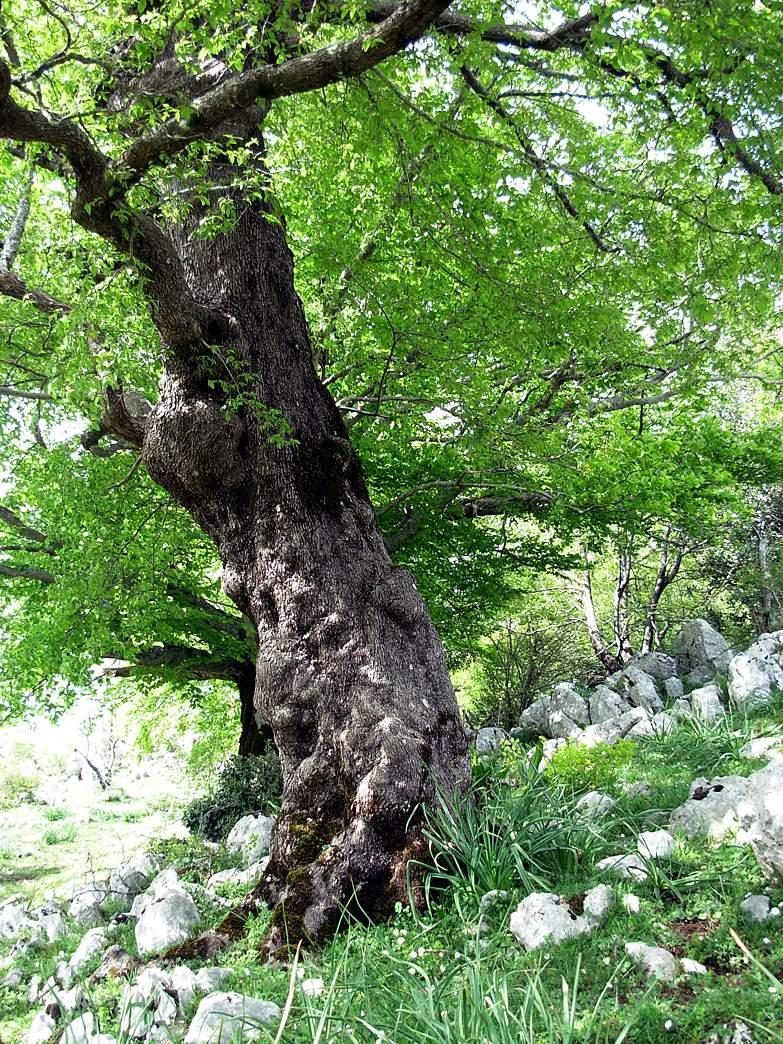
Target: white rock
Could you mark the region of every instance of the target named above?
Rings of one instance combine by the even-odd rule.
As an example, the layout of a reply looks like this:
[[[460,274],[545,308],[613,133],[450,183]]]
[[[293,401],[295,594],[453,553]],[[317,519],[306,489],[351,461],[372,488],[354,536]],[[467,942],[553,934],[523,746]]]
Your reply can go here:
[[[627,734],[628,738],[648,738],[656,735],[656,730],[651,718],[645,718],[636,723]]]
[[[248,866],[260,860],[269,853],[270,842],[274,821],[272,817],[261,815],[248,815],[239,820],[229,833],[226,839],[226,847],[231,851],[242,850],[244,865]]]
[[[592,691],[588,702],[589,716],[591,724],[599,724],[617,716],[627,710],[627,705],[619,694],[604,684],[600,684]]]
[[[38,922],[42,927],[49,943],[53,943],[67,935],[69,930],[67,922],[63,915],[59,912],[55,912],[50,914],[46,914],[40,917]]]
[[[15,900],[0,908],[0,938],[10,940],[15,939],[24,933],[32,930],[34,926],[21,901]]]
[[[633,706],[643,707],[652,715],[664,709],[653,678],[645,672],[635,667],[631,666],[624,669],[623,676],[629,686],[627,696]]]
[[[713,683],[694,690],[690,693],[689,699],[695,716],[707,721],[713,721],[725,714],[721,699],[720,687]]]
[[[116,904],[129,907],[135,897],[147,890],[160,870],[160,862],[148,853],[138,853],[111,873],[108,885],[109,896]]]
[[[712,781],[702,778],[696,780],[691,788],[691,798],[672,812],[669,822],[670,829],[676,833],[681,833],[691,838],[708,837],[719,839],[739,828],[740,807],[747,797],[750,785],[747,779],[738,776],[718,777]]]
[[[648,873],[645,863],[638,854],[610,856],[601,860],[596,864],[596,869],[613,873],[621,878],[642,881],[647,879]]]
[[[583,912],[577,916],[554,893],[533,893],[522,900],[510,917],[510,931],[515,938],[526,950],[534,950],[548,944],[557,945],[566,940],[591,933],[604,919],[613,902],[612,890],[604,885],[600,885],[586,893],[583,905]]]
[[[617,805],[617,801],[609,795],[596,791],[590,791],[582,796],[578,801],[576,805],[576,810],[587,816],[592,817],[606,815]]]
[[[262,878],[270,857],[265,857],[259,861],[252,863],[247,869],[237,868],[229,869],[215,873],[208,879],[208,888],[212,889],[222,885],[229,885],[235,887],[252,887]]]
[[[677,663],[673,657],[661,652],[644,653],[633,657],[629,664],[636,667],[655,679],[659,681],[664,682],[675,677],[677,673]]]
[[[770,899],[764,895],[749,895],[740,905],[740,911],[746,920],[755,923],[763,923],[769,919],[771,906]]]
[[[195,973],[188,967],[183,965],[172,968],[171,975],[171,986],[177,992],[179,1007],[184,1010],[190,1007],[195,999],[197,993],[199,992]]]
[[[640,833],[637,844],[637,850],[644,859],[664,859],[670,857],[676,846],[676,840],[668,830],[658,830],[656,831],[648,831]]]
[[[781,647],[783,643],[783,631],[774,634],[762,635],[748,650],[735,656],[729,664],[729,696],[734,707],[745,709],[770,703],[773,688],[783,688],[783,664],[781,660]]]
[[[705,965],[695,960],[688,958],[683,958],[680,962],[680,967],[683,973],[688,974],[702,975],[707,974],[707,969]]]
[[[140,918],[149,906],[173,894],[188,895],[174,867],[168,867],[159,873],[144,891],[138,894],[133,900],[130,912],[135,917]]]
[[[486,727],[478,730],[475,741],[475,748],[478,754],[485,754],[494,752],[499,750],[501,742],[508,739],[508,735],[504,729],[493,727]]]
[[[641,907],[641,900],[634,894],[630,893],[623,896],[622,902],[625,909],[628,913],[635,914],[639,914]]]
[[[62,989],[49,980],[41,993],[40,1000],[45,1005],[54,1003],[58,1005],[64,1014],[70,1014],[82,1011],[87,1008],[87,997],[81,986],[75,986],[70,989]]]
[[[695,669],[714,673],[726,670],[731,658],[731,651],[725,639],[704,619],[695,619],[684,624],[674,641],[672,651],[681,670],[689,672]]]
[[[73,976],[80,976],[91,961],[105,949],[107,944],[107,934],[104,928],[93,928],[86,932],[69,962],[69,968]]]
[[[317,997],[322,995],[324,991],[324,980],[321,978],[307,978],[301,981],[301,990],[305,996],[313,997]]]
[[[759,759],[769,755],[771,751],[775,751],[776,748],[783,747],[783,735],[774,736],[758,737],[749,741],[742,746],[739,751],[740,756],[750,759]]]
[[[139,955],[143,957],[157,953],[184,942],[191,937],[199,926],[201,919],[197,908],[192,898],[184,892],[172,892],[145,908],[135,927],[135,936]]]
[[[674,731],[677,725],[677,719],[670,713],[665,711],[661,711],[653,715],[650,723],[652,727],[653,733],[656,737],[666,736]]]
[[[228,993],[215,992],[204,998],[199,1005],[197,1012],[187,1031],[184,1044],[214,1044],[238,1037],[242,1040],[257,1040],[261,1034],[260,1026],[270,1026],[278,1021],[281,1013],[278,1005],[232,992]]]
[[[69,916],[81,925],[86,927],[99,925],[106,920],[101,908],[108,895],[108,887],[100,883],[92,883],[80,887],[74,894],[69,909]]]
[[[196,991],[199,993],[212,993],[217,992],[231,980],[233,973],[231,969],[213,966],[201,968],[196,974],[195,978],[196,984]]]
[[[634,963],[641,967],[647,976],[662,981],[673,981],[676,976],[676,962],[674,956],[667,950],[640,942],[630,942],[625,945],[625,951]]]
[[[653,792],[651,784],[647,781],[643,779],[627,786],[625,790],[626,795],[630,798],[647,798],[651,797]]]
[[[73,1020],[66,1026],[61,1039],[60,1044],[92,1044],[96,1035],[96,1029],[95,1018],[92,1012],[87,1011],[80,1014],[77,1018]]]
[[[25,1039],[25,1044],[44,1044],[54,1036],[56,1029],[56,1025],[54,1019],[45,1012],[39,1012],[33,1020],[27,1032]]]
[[[649,722],[650,714],[644,707],[634,707],[615,717],[594,725],[588,726],[575,740],[579,745],[593,747],[602,742],[612,746],[620,739],[628,736],[636,725],[641,722]]]
[[[739,814],[741,829],[738,841],[751,844],[758,862],[765,875],[771,880],[783,878],[783,759],[775,759],[748,777],[748,790],[744,799],[739,806]]]
[[[665,695],[668,699],[676,701],[682,698],[684,694],[684,687],[682,681],[676,677],[671,677],[663,680],[663,687]]]

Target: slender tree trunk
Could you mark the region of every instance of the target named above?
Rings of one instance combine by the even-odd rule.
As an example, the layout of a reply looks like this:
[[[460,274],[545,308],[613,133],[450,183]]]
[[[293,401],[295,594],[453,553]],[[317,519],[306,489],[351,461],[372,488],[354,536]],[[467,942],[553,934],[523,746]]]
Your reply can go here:
[[[588,565],[581,577],[577,595],[582,611],[592,648],[599,661],[608,672],[612,673],[622,668],[622,662],[611,650],[602,633],[593,596],[591,575]]]
[[[614,608],[614,628],[617,657],[621,664],[627,663],[631,659],[633,652],[630,637],[630,629],[628,609],[628,603],[632,569],[632,543],[629,537],[625,543],[618,547],[618,573],[615,591]]]
[[[661,598],[666,590],[678,576],[684,555],[684,550],[678,549],[671,557],[670,530],[667,529],[663,539],[663,543],[659,558],[659,565],[654,584],[647,607],[641,650],[643,654],[652,651],[656,646],[659,638],[657,614]]]
[[[303,309],[294,289],[293,264],[282,222],[268,203],[244,198],[229,184],[238,174],[228,163],[212,167],[211,178],[236,205],[237,221],[232,231],[205,242],[192,234],[203,214],[196,205],[187,226],[175,232],[175,245],[192,295],[214,320],[208,343],[176,352],[163,381],[160,399],[146,423],[142,455],[152,477],[173,495],[216,542],[223,561],[223,588],[259,631],[254,708],[271,727],[283,769],[284,797],[272,841],[272,858],[261,889],[276,908],[267,946],[270,951],[303,938],[318,942],[335,929],[343,909],[372,918],[385,917],[406,894],[407,863],[423,853],[421,805],[465,790],[470,775],[466,737],[438,638],[410,573],[390,563],[359,466],[337,407],[316,375]]]

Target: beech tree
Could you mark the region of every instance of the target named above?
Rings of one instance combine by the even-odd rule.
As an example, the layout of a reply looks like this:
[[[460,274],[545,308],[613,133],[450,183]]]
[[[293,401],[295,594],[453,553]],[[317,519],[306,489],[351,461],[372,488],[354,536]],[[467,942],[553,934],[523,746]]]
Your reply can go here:
[[[779,284],[779,24],[766,4],[538,6],[521,25],[492,3],[450,9],[445,0],[336,4],[250,2],[240,10],[215,2],[62,3],[22,0],[3,8],[0,113],[7,231],[0,266],[7,338],[3,393],[21,408],[43,402],[78,409],[93,421],[83,450],[134,452],[151,480],[184,509],[219,551],[223,593],[251,623],[256,644],[255,709],[272,730],[284,773],[284,800],[261,893],[276,908],[267,948],[304,936],[317,942],[332,932],[343,909],[379,918],[406,896],[408,868],[423,853],[422,806],[466,792],[469,775],[467,744],[438,636],[411,574],[389,556],[440,522],[536,513],[550,526],[590,514],[604,524],[623,514],[622,497],[566,477],[584,467],[617,412],[654,410],[680,395],[702,402],[715,379],[745,375],[773,321]],[[17,528],[29,552],[36,523],[11,506]],[[373,505],[368,483],[388,498]]]

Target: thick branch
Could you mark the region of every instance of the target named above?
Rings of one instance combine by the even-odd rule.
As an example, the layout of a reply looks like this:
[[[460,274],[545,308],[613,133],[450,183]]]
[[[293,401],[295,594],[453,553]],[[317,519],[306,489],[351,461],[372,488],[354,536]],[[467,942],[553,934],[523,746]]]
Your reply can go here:
[[[0,521],[16,531],[25,539],[40,543],[47,543],[47,537],[44,533],[26,524],[15,512],[8,508],[0,505]]]
[[[359,75],[400,51],[420,37],[432,21],[446,9],[450,0],[411,0],[396,7],[377,27],[352,39],[276,65],[267,65],[240,73],[193,102],[193,110],[186,119],[171,119],[133,144],[116,165],[117,176],[125,184],[133,183],[154,163],[177,154],[191,142],[209,138],[214,130],[261,98],[272,99],[319,89],[338,81]]]
[[[8,565],[4,563],[0,563],[0,577],[4,577],[12,579],[28,579],[38,581],[47,584],[51,584],[55,583],[55,577],[47,571],[33,567],[16,567]]]

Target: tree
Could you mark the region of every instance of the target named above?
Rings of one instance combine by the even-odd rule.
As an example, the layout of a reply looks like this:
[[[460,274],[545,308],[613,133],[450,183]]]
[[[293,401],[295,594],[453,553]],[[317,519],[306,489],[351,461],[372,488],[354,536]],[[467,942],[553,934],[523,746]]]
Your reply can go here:
[[[5,15],[0,83],[0,134],[10,145],[2,162],[19,187],[0,276],[9,311],[8,395],[21,403],[101,397],[90,444],[134,446],[151,479],[184,508],[220,551],[223,590],[258,633],[254,705],[272,729],[284,769],[284,799],[262,892],[277,908],[268,947],[305,935],[317,941],[333,930],[342,907],[380,917],[405,895],[407,864],[422,851],[421,804],[465,791],[469,777],[466,742],[440,643],[410,573],[390,561],[388,548],[415,547],[434,516],[457,522],[533,512],[566,531],[580,511],[605,524],[623,508],[590,483],[564,482],[596,419],[698,393],[710,380],[748,365],[737,337],[768,322],[775,300],[780,181],[776,172],[777,20],[763,5],[614,9],[542,11],[543,26],[505,24],[492,4],[467,15],[439,0],[367,5],[248,4],[239,12],[205,3],[110,4],[98,13],[75,0],[54,12],[32,1]],[[47,204],[26,214],[25,193],[32,176]],[[286,212],[310,320],[295,289]],[[375,514],[367,484],[390,494]],[[32,308],[43,320],[35,332],[25,327]]]

